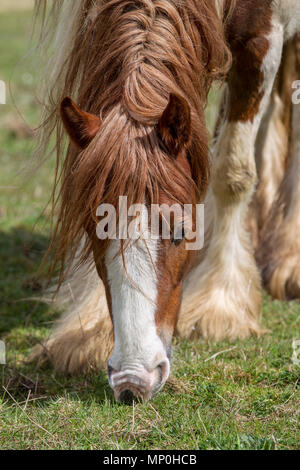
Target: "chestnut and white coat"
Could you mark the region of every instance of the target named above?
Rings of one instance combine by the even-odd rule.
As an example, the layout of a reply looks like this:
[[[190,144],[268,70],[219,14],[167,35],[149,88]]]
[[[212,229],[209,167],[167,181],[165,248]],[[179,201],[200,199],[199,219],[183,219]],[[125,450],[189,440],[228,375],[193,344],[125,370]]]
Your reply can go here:
[[[210,183],[205,202],[206,241],[204,249],[198,254],[185,253],[185,240],[176,245],[159,239],[140,240],[129,244],[123,253],[118,240],[111,240],[103,258],[88,222],[85,229],[93,245],[93,269],[89,271],[86,264],[71,274],[61,287],[60,298],[73,297],[71,305],[37,355],[46,350],[57,369],[63,372],[77,372],[92,366],[103,366],[108,358],[109,382],[117,399],[125,401],[137,397],[147,400],[163,386],[169,376],[171,339],[175,330],[183,337],[199,336],[214,340],[243,338],[253,334],[260,335],[261,281],[247,225],[248,208],[257,183],[255,144],[262,121],[269,105],[276,76],[280,67],[284,44],[300,31],[300,6],[298,0],[215,0],[215,2],[199,1],[198,9],[205,8],[212,16],[211,28],[223,34],[224,49],[229,48],[233,63],[228,71],[212,161]],[[157,107],[153,113],[149,106],[143,115],[141,101],[151,88],[153,75],[148,75],[147,62],[141,57],[149,47],[156,51],[159,28],[169,21],[171,34],[182,2],[144,0],[132,13],[124,1],[113,2],[126,20],[123,25],[139,24],[139,33],[143,21],[148,21],[143,32],[144,50],[136,52],[135,61],[140,61],[138,70],[125,77],[123,105],[128,113],[122,124],[124,130],[130,120],[141,123],[139,139],[157,139],[150,142],[160,142],[162,151],[172,154],[181,170],[195,180],[191,163],[194,133],[198,130],[198,139],[205,141],[203,128],[204,113],[194,108],[195,100],[184,93],[180,96],[180,82],[166,94],[163,87],[161,101],[154,89],[151,100],[157,99]],[[93,113],[93,105],[85,103],[84,94],[78,91],[80,109],[67,97],[61,104],[61,114],[64,125],[72,141],[83,152],[77,168],[101,142],[102,134],[115,125],[116,135],[123,116],[123,108],[117,107],[118,116],[107,106],[107,115],[103,112],[109,100],[104,101],[99,114]],[[66,65],[65,58],[75,42],[74,35],[82,11],[78,0],[74,9],[67,1],[62,11],[58,40],[63,46],[52,72],[52,90],[57,90],[57,105],[68,88],[64,82],[69,75],[61,72]],[[108,26],[115,13],[109,9],[110,1],[101,0],[85,14],[87,28],[97,15],[105,15]],[[147,81],[140,95],[127,97],[142,79]],[[299,145],[295,145],[293,167],[299,178]],[[190,203],[199,202],[199,197],[191,186],[184,191],[190,194]],[[174,203],[163,190],[158,202]],[[205,145],[202,143],[201,164],[206,168]],[[130,45],[124,53],[124,69],[130,58]],[[197,0],[187,0],[187,8],[197,5]],[[148,215],[143,213],[142,221],[147,227]],[[77,81],[84,80],[69,67]],[[188,34],[182,19],[182,34]],[[172,71],[181,65],[174,60]],[[300,275],[294,282],[300,286]],[[198,112],[199,125],[194,123]],[[299,265],[300,251],[295,259]],[[155,114],[161,106],[160,116]],[[137,77],[143,70],[143,78]]]

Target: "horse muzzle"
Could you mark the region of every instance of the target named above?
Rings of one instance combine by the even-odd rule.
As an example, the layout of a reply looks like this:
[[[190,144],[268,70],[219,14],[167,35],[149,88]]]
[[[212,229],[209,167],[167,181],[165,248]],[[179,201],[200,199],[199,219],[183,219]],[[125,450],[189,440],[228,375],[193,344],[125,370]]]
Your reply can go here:
[[[117,371],[108,366],[109,383],[114,392],[115,399],[119,402],[130,404],[134,401],[140,401],[145,402],[152,398],[164,385],[169,375],[170,367],[169,359],[165,359],[154,369],[150,371],[143,367],[137,368],[126,368],[125,370]]]

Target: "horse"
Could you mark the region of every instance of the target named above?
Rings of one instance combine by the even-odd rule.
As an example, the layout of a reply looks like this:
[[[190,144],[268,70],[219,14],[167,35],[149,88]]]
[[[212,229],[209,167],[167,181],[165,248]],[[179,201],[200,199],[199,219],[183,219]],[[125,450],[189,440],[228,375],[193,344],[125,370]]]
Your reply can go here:
[[[291,118],[280,124],[288,138],[273,140],[285,107],[282,88],[277,82],[285,47],[297,47],[291,40],[300,30],[300,10],[297,0],[84,0],[53,2],[49,13],[46,0],[36,0],[36,15],[41,18],[41,43],[55,39],[46,73],[48,98],[42,120],[39,155],[44,155],[52,133],[56,132],[57,176],[53,196],[57,219],[51,244],[51,272],[60,267],[55,298],[61,304],[68,303],[66,311],[44,344],[35,348],[34,357],[50,359],[58,372],[72,374],[107,365],[109,383],[117,401],[149,400],[165,385],[170,372],[172,335],[216,340],[243,338],[264,333],[260,323],[262,285],[260,267],[265,285],[276,296],[278,282],[283,296],[299,297],[299,250],[293,217],[299,198],[297,184],[299,161],[298,107],[289,105]],[[201,250],[188,250],[186,233],[166,239],[149,235],[149,210],[154,205],[170,208],[174,204],[193,207],[187,217],[190,228],[196,225],[196,205],[205,202],[205,243]],[[140,205],[144,208],[132,232],[138,237],[128,243],[120,238],[102,240],[97,236],[98,208],[105,203],[114,207],[120,225],[119,197],[126,197],[129,205]],[[216,80],[223,83],[224,90],[212,153],[205,119],[205,108],[209,91]],[[283,161],[280,177],[273,177],[278,154]],[[253,199],[259,166],[262,186]],[[269,179],[273,181],[273,192],[263,184]],[[169,224],[171,232],[176,229],[174,216]],[[256,259],[250,233],[256,241]],[[143,240],[137,226],[148,234]],[[269,198],[269,206],[259,204]]]

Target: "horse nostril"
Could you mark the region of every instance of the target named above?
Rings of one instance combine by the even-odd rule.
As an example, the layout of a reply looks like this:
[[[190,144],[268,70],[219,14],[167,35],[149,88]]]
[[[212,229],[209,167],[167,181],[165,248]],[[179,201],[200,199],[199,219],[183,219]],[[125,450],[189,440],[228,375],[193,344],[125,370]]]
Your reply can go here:
[[[122,391],[119,397],[119,401],[125,404],[130,405],[131,405],[136,398],[133,393],[129,390],[126,390]]]
[[[157,367],[157,369],[159,377],[159,382],[161,383],[166,381],[169,375],[170,367],[170,365],[169,360],[163,360]]]

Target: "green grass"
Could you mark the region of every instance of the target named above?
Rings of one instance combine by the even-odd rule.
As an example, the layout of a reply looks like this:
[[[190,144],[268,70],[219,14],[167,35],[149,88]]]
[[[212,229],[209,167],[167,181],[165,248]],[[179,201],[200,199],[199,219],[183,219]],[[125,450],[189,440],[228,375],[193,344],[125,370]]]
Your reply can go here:
[[[215,344],[202,341],[192,342],[174,340],[172,376],[165,388],[151,403],[129,407],[115,403],[104,373],[72,378],[59,376],[49,367],[39,369],[24,362],[31,347],[47,335],[58,312],[50,311],[46,305],[29,300],[39,290],[39,283],[34,277],[49,238],[49,222],[45,216],[38,218],[48,200],[51,188],[54,162],[49,162],[24,186],[20,171],[29,161],[33,146],[32,140],[19,138],[4,124],[8,114],[15,116],[16,112],[10,99],[8,104],[0,107],[0,337],[6,342],[8,362],[1,370],[2,388],[0,392],[0,449],[252,449],[296,449],[299,445],[299,368],[292,364],[292,340],[299,338],[299,304],[273,301],[265,294],[263,306],[263,323],[270,331],[261,338]],[[30,13],[4,13],[0,18],[0,79],[8,80],[16,64],[20,62],[11,79],[14,99],[31,124],[38,123],[38,110],[34,98],[34,89],[38,79],[28,70],[34,70],[29,59],[19,62],[27,48],[26,39],[29,28]],[[210,107],[209,116],[214,115],[214,108]]]

